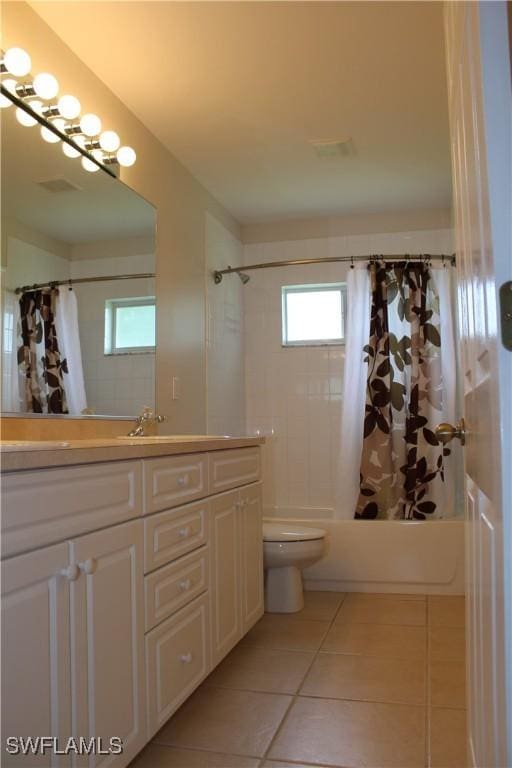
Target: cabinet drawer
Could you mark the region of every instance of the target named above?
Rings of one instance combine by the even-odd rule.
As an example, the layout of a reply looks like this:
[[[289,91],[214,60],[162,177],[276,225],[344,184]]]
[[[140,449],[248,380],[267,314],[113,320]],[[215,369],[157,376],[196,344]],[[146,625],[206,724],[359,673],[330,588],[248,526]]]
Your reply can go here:
[[[4,475],[2,479],[2,556],[8,556],[23,551],[39,547],[134,518],[142,513],[142,489],[141,462],[137,461],[111,462],[70,468],[15,473]]]
[[[217,493],[258,481],[261,476],[261,460],[259,447],[210,452],[209,456],[209,471],[210,493]]]
[[[148,738],[152,737],[206,676],[209,670],[208,635],[208,597],[205,595],[198,598],[192,603],[151,631],[146,637],[147,692],[148,709]]]
[[[208,549],[202,548],[201,550],[185,556],[145,577],[145,627],[147,632],[208,589]]]
[[[145,554],[145,573],[150,572],[207,543],[208,525],[208,501],[199,502],[183,506],[146,518],[144,522]]]
[[[191,455],[159,458],[144,461],[144,512],[148,514],[184,504],[188,501],[192,501],[206,496],[208,492],[207,468],[207,454],[192,454]]]

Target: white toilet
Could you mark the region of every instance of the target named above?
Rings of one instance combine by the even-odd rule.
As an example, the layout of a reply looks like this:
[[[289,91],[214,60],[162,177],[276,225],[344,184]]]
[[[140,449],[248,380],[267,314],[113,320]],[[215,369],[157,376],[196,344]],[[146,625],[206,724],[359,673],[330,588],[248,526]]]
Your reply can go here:
[[[288,613],[300,611],[304,606],[303,588],[301,570],[318,561],[324,555],[326,531],[290,523],[277,523],[263,522],[263,543],[265,578],[265,611],[271,613]]]

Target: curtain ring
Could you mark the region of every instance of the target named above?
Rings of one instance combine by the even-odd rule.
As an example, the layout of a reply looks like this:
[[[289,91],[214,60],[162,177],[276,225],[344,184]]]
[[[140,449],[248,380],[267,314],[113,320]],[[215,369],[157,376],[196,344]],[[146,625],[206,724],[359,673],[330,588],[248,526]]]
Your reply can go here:
[[[68,281],[68,290],[71,291],[73,290],[72,281],[70,278]]]
[[[445,259],[445,257],[443,253],[442,256],[442,267],[445,268],[446,268]]]
[[[350,261],[351,263],[350,268],[353,269],[354,269],[354,258],[355,257],[351,256]]]

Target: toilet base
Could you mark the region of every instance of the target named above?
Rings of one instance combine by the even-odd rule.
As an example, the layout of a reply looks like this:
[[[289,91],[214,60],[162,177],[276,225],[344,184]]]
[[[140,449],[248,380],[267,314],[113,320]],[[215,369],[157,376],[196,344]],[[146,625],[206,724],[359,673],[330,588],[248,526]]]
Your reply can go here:
[[[269,613],[290,613],[297,612],[303,609],[304,605],[303,587],[301,571],[299,568],[292,566],[287,567],[269,568],[265,570],[265,611]]]

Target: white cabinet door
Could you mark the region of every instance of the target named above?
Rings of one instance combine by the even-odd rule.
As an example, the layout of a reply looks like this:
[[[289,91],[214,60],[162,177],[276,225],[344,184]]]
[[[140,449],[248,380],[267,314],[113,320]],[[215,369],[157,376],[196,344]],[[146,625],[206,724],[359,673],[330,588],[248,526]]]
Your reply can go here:
[[[207,675],[210,669],[209,661],[208,610],[208,596],[204,594],[152,630],[146,637],[148,721],[148,737],[152,737]]]
[[[69,581],[66,575],[68,563],[68,544],[59,544],[26,555],[22,555],[2,563],[2,733],[2,765],[30,766],[30,768],[68,765],[68,759],[51,754],[10,757],[5,751],[5,739],[9,736],[55,736],[64,743],[71,731],[70,716],[69,649]]]
[[[264,609],[263,570],[262,511],[262,488],[261,483],[240,490],[241,512],[241,546],[241,579],[242,629],[243,635],[253,626],[263,613]]]
[[[80,565],[81,575],[71,588],[71,658],[73,735],[89,737],[102,737],[104,747],[113,736],[123,740],[123,753],[119,755],[99,755],[89,757],[88,767],[126,766],[145,744],[144,667],[143,554],[143,524],[141,520],[106,529],[74,540],[70,544],[72,562]],[[87,764],[84,758],[77,758],[77,765]]]
[[[218,496],[210,500],[211,574],[210,581],[211,591],[212,663],[214,667],[233,647],[241,637],[240,592],[240,566],[239,562],[240,550],[240,530],[239,493],[235,491]]]

